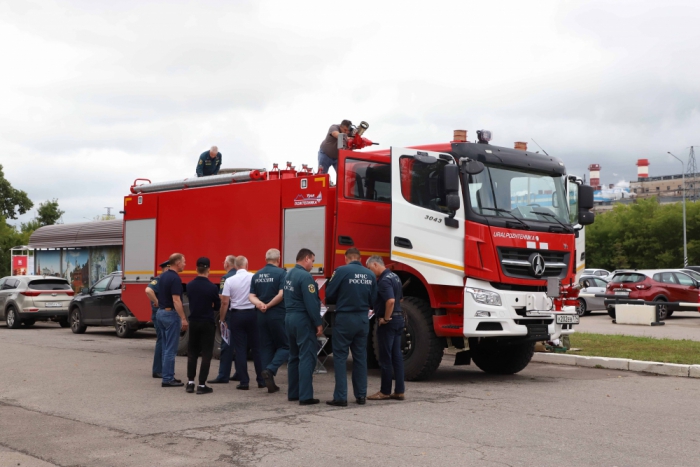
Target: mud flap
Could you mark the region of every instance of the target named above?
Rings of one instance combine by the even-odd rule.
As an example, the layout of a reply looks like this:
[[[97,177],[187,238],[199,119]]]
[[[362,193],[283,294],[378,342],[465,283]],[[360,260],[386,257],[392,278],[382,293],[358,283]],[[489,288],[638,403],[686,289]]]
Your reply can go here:
[[[455,361],[454,365],[456,366],[461,365],[470,365],[471,363],[471,355],[469,350],[467,350],[456,353],[455,357]]]

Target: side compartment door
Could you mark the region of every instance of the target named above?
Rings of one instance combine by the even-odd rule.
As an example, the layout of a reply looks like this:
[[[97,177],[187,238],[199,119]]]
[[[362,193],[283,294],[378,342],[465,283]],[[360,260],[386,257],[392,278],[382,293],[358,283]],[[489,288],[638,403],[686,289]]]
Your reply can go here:
[[[137,220],[129,220],[125,221],[124,232],[124,263],[123,265],[125,282],[131,282],[148,283],[155,274],[155,253],[156,219],[141,219]]]
[[[454,163],[453,156],[421,150],[391,147],[392,190],[391,235],[391,259],[411,266],[421,273],[430,284],[457,286],[463,286],[465,233],[464,228],[464,207],[462,201],[453,219],[456,223],[447,221],[450,216],[446,206],[446,197],[443,167],[449,163]],[[464,200],[459,192],[460,200]]]

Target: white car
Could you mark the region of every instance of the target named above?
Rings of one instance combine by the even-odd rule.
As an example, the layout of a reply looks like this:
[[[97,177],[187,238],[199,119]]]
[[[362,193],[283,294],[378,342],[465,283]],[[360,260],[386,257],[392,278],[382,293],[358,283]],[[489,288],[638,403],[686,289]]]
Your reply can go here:
[[[608,271],[603,269],[584,269],[582,273],[582,276],[593,276],[607,278],[612,274]]]
[[[578,282],[581,286],[580,293],[595,294],[605,294],[608,281],[602,277],[590,275],[582,275]],[[605,298],[595,297],[578,297],[577,313],[581,316],[587,315],[594,310],[606,310],[604,303]]]

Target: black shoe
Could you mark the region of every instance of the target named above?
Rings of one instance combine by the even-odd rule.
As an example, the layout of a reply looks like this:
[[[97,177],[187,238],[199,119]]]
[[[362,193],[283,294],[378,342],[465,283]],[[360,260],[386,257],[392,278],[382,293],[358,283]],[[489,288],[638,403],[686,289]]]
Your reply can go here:
[[[269,393],[273,393],[279,391],[279,387],[277,387],[274,380],[274,376],[271,371],[267,370],[263,370],[262,372],[262,376],[266,385],[263,387],[267,387]]]
[[[152,373],[152,377],[155,378],[162,379],[162,373]]]
[[[292,402],[296,401],[300,401],[299,400],[298,396],[297,398],[289,398],[288,396],[288,401]]]
[[[356,398],[356,403],[360,405],[365,405],[366,403],[366,397],[358,397],[360,398]]]
[[[237,373],[234,373],[234,375],[230,377],[230,381],[240,381],[240,378]]]
[[[173,381],[166,382],[162,382],[162,387],[181,387],[185,385],[181,382],[177,382],[176,380],[171,380]]]
[[[326,401],[326,404],[333,406],[342,407],[347,407],[347,401],[345,400],[334,400],[330,401]]]
[[[236,389],[241,390],[249,390],[249,386],[248,385],[238,384],[236,387]]]
[[[257,383],[258,388],[265,388],[267,387],[266,384],[262,383]]]
[[[186,387],[186,392],[189,393],[194,393],[195,388],[195,384],[193,383],[188,383]]]
[[[172,380],[178,383],[181,383],[182,381],[178,379],[175,378]]]
[[[312,399],[301,400],[299,401],[299,405],[305,406],[308,405],[312,405],[320,403],[320,401],[321,400],[312,398]]]
[[[215,379],[207,381],[207,383],[212,384],[228,384],[229,381],[227,380],[223,380],[216,378],[218,379]]]
[[[212,388],[205,385],[203,386],[199,385],[201,386],[197,386],[196,394],[208,394],[213,392],[213,390]]]

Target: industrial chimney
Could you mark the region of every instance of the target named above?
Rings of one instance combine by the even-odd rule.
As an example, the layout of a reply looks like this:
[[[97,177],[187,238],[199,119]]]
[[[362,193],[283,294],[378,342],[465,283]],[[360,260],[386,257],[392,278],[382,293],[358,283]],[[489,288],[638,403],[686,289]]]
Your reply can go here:
[[[649,178],[649,160],[647,159],[638,159],[637,163],[636,164],[638,167],[638,181],[642,181],[642,179],[646,179]]]
[[[601,167],[598,163],[589,165],[590,177],[590,186],[597,190],[600,190],[600,173]]]

